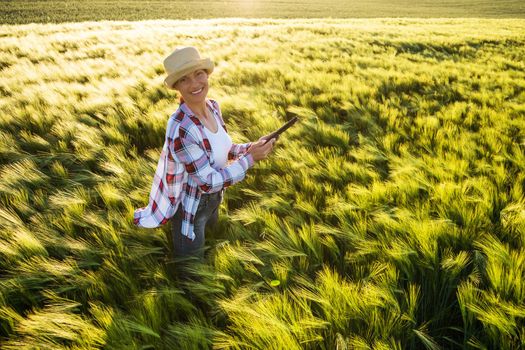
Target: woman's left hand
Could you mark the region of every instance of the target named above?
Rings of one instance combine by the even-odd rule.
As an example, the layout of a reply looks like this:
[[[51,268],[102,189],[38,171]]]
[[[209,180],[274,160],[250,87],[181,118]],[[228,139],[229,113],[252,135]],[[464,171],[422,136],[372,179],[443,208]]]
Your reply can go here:
[[[258,142],[266,140],[271,134],[269,134],[264,136],[263,136],[259,138],[256,142],[251,142],[254,144]],[[276,143],[279,138],[279,134],[278,136],[274,138]],[[247,150],[247,152],[249,152],[251,147],[251,145],[250,145]]]
[[[262,137],[258,139],[258,141],[265,140],[272,134],[267,134],[269,135],[262,136]],[[279,137],[279,134],[276,138],[275,136],[275,141],[278,141]]]

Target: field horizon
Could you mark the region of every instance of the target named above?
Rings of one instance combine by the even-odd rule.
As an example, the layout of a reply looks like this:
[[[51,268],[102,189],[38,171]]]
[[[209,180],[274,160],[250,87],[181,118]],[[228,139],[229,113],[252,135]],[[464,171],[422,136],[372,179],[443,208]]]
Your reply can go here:
[[[174,1],[162,0],[151,2],[143,2],[134,0],[84,1],[79,0],[67,1],[56,1],[21,0],[17,1],[2,1],[0,12],[0,24],[51,23],[78,22],[108,20],[129,20],[134,21],[148,19],[209,19],[221,17],[228,18],[281,18],[286,19],[305,18],[525,18],[525,2],[518,0],[502,0],[496,1],[474,0],[446,0],[438,2],[430,0],[409,1],[405,0],[377,0],[349,1],[333,0],[320,2],[311,0],[291,0],[287,1],[271,0],[245,0],[209,1],[205,3],[194,1]]]
[[[0,25],[0,345],[1,349],[288,349],[514,349],[525,346],[525,20],[521,19],[223,19],[118,21]],[[208,97],[217,100],[234,143],[257,140],[296,114],[301,120],[282,136],[270,158],[257,164],[243,181],[227,189],[217,225],[207,232],[207,253],[204,263],[173,260],[168,252],[170,223],[157,229],[141,229],[132,224],[133,210],[146,205],[168,118],[178,107],[178,94],[163,87],[163,57],[182,44],[195,46],[215,63]]]

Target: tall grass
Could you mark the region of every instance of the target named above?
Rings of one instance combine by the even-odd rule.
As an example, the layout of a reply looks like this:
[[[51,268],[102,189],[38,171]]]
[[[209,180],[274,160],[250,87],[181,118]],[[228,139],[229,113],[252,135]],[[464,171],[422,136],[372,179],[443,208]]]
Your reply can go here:
[[[525,23],[521,20],[380,19],[376,20],[235,20],[113,22],[42,25],[1,26],[0,137],[0,332],[2,348],[139,349],[209,348],[258,349],[361,349],[520,348],[524,340],[525,194],[525,108]],[[235,143],[259,139],[296,114],[301,122],[282,135],[269,159],[258,163],[242,183],[227,190],[218,223],[208,231],[206,262],[175,260],[169,255],[168,225],[155,230],[138,229],[131,221],[133,209],[145,205],[169,116],[177,107],[178,96],[162,87],[162,59],[178,45],[195,45],[217,65],[210,79],[209,96],[218,100]]]

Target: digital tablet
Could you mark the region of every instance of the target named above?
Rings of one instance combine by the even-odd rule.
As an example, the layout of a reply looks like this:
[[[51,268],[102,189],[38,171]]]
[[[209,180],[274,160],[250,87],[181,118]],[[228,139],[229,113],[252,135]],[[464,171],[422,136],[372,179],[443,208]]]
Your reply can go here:
[[[293,118],[282,126],[277,130],[271,133],[268,137],[264,143],[265,144],[270,140],[273,138],[275,138],[278,136],[294,124],[298,119],[297,117],[293,117]]]

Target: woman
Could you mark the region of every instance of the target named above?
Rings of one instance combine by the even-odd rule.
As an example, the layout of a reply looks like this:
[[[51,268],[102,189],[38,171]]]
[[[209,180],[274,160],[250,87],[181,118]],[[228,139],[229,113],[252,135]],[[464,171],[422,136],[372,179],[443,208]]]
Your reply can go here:
[[[181,102],[177,111],[172,114],[168,121],[165,140],[154,178],[147,207],[137,209],[134,214],[134,223],[138,226],[151,228],[160,226],[172,218],[172,241],[174,256],[198,255],[203,256],[205,226],[210,219],[216,220],[219,206],[222,201],[224,189],[243,180],[248,170],[255,162],[266,158],[273,148],[275,138],[265,144],[266,136],[261,137],[258,141],[241,144],[233,143],[227,132],[218,103],[206,98],[208,90],[208,77],[213,71],[214,65],[210,59],[201,59],[197,50],[193,47],[185,47],[176,50],[163,61],[167,76],[163,82],[168,88],[177,90],[181,96]]]

